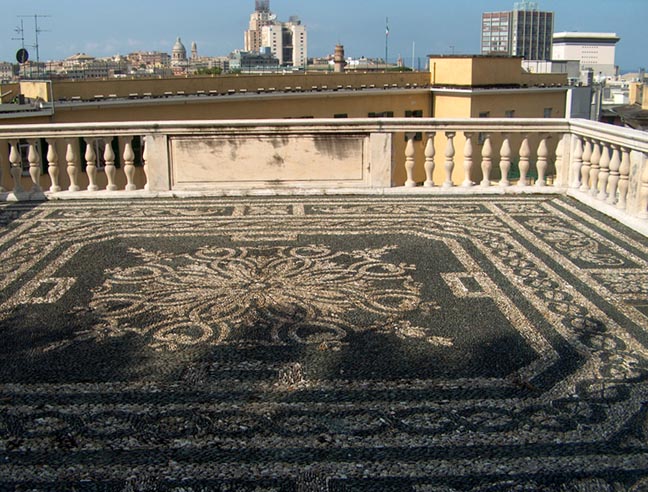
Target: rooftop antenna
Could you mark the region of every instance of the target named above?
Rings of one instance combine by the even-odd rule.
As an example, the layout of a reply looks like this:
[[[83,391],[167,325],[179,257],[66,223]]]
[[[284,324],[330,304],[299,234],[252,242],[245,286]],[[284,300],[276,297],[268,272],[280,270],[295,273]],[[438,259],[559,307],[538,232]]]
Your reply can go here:
[[[21,48],[25,48],[24,27],[24,23],[22,19],[20,21],[20,26],[15,28],[13,31],[17,33],[19,37],[13,38],[11,39],[13,40],[17,40],[21,41]]]
[[[13,32],[16,32],[19,37],[15,37],[11,39],[13,40],[17,40],[21,41],[21,50],[25,50],[24,26],[24,22],[23,19],[20,19],[20,26],[15,28]],[[26,67],[24,63],[23,65],[23,77],[27,76],[26,75]]]
[[[35,42],[33,46],[36,51],[36,64],[39,77],[40,77],[40,66],[39,43],[39,34],[43,32],[50,32],[47,30],[39,29],[38,20],[40,18],[52,17],[48,15],[33,14],[35,15],[25,15],[17,16],[21,18],[21,27],[22,25],[22,18],[34,18]]]

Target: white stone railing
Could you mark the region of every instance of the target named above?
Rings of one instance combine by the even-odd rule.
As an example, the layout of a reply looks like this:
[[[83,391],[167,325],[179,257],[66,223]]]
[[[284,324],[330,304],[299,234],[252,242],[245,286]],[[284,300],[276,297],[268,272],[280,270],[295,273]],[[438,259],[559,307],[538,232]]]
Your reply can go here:
[[[614,209],[645,221],[648,217],[648,133],[582,120],[546,119],[482,119],[446,120],[415,118],[389,118],[385,119],[253,120],[0,126],[0,182],[7,190],[1,196],[8,200],[37,199],[56,197],[144,196],[198,192],[202,193],[320,191],[403,193],[569,193],[600,208]],[[144,143],[136,156],[132,143],[136,137]]]

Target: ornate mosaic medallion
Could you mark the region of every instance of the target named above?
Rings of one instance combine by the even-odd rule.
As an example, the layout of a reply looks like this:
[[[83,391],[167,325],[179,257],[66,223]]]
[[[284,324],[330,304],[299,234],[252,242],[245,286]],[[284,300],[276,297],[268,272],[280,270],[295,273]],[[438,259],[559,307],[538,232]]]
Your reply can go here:
[[[396,246],[347,252],[334,252],[326,245],[308,245],[299,247],[279,246],[241,247],[236,248],[204,247],[193,253],[180,255],[131,248],[130,253],[138,259],[136,267],[112,269],[105,283],[94,291],[89,305],[105,323],[96,333],[100,337],[108,331],[113,337],[133,330],[141,334],[151,334],[154,347],[171,350],[198,344],[219,344],[240,341],[278,343],[292,342],[304,344],[338,344],[344,342],[347,332],[376,328],[377,320],[404,320],[412,311],[430,308],[421,299],[419,286],[407,272],[414,269],[412,265],[387,263],[380,259],[389,251],[396,250]],[[409,328],[415,338],[426,338],[423,329]],[[373,324],[352,323],[359,314]],[[162,320],[156,323],[146,322],[151,319]]]

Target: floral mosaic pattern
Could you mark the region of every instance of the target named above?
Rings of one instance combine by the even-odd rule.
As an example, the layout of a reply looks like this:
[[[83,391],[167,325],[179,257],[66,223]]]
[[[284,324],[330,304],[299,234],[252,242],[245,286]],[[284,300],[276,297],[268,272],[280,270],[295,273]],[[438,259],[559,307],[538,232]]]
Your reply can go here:
[[[107,334],[114,336],[129,332],[152,335],[154,347],[173,350],[181,347],[205,343],[218,344],[244,339],[244,332],[252,327],[268,330],[267,341],[275,344],[288,341],[299,343],[342,342],[349,331],[372,328],[349,320],[349,314],[360,312],[371,320],[405,318],[410,312],[425,307],[420,295],[420,287],[407,272],[414,270],[413,265],[385,263],[381,258],[396,246],[347,252],[335,252],[325,245],[310,245],[302,247],[279,246],[226,248],[210,247],[201,248],[193,254],[177,255],[140,249],[130,250],[139,260],[135,267],[112,269],[107,281],[95,291],[89,306],[107,323],[97,329],[97,337]],[[164,320],[141,329],[136,326],[136,320],[152,318]],[[423,328],[415,329],[412,336],[425,339]]]

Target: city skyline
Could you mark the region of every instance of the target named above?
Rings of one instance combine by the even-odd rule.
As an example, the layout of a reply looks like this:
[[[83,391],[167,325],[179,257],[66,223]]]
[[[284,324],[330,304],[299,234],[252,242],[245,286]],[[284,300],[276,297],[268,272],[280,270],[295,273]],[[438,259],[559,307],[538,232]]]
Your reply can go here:
[[[200,54],[206,56],[226,55],[235,49],[243,49],[243,35],[254,7],[254,0],[234,2],[197,0],[184,1],[180,10],[177,3],[164,0],[140,0],[136,3],[113,0],[110,10],[79,0],[59,0],[54,8],[50,0],[25,0],[20,4],[12,4],[6,7],[0,23],[0,61],[15,61],[15,53],[22,45],[14,28],[20,25],[21,15],[32,16],[24,18],[25,44],[35,61],[33,13],[49,17],[39,18],[40,61],[63,59],[80,52],[99,57],[141,51],[170,51],[178,35],[187,45],[196,40]],[[407,65],[424,66],[427,54],[476,54],[480,52],[480,25],[482,12],[513,9],[513,0],[493,0],[478,2],[471,0],[457,0],[451,4],[433,5],[422,0],[403,0],[397,4],[388,0],[374,0],[369,8],[366,4],[353,6],[339,0],[330,0],[325,3],[305,3],[294,0],[271,0],[270,9],[281,18],[298,15],[309,31],[309,57],[330,55],[338,42],[345,45],[347,57],[385,57],[385,20],[389,17],[389,58],[393,63],[400,54]],[[617,64],[624,71],[648,66],[647,44],[642,33],[642,20],[648,17],[648,3],[644,0],[570,0],[538,0],[539,9],[556,12],[555,31],[587,31],[615,32],[622,38],[617,48]]]

